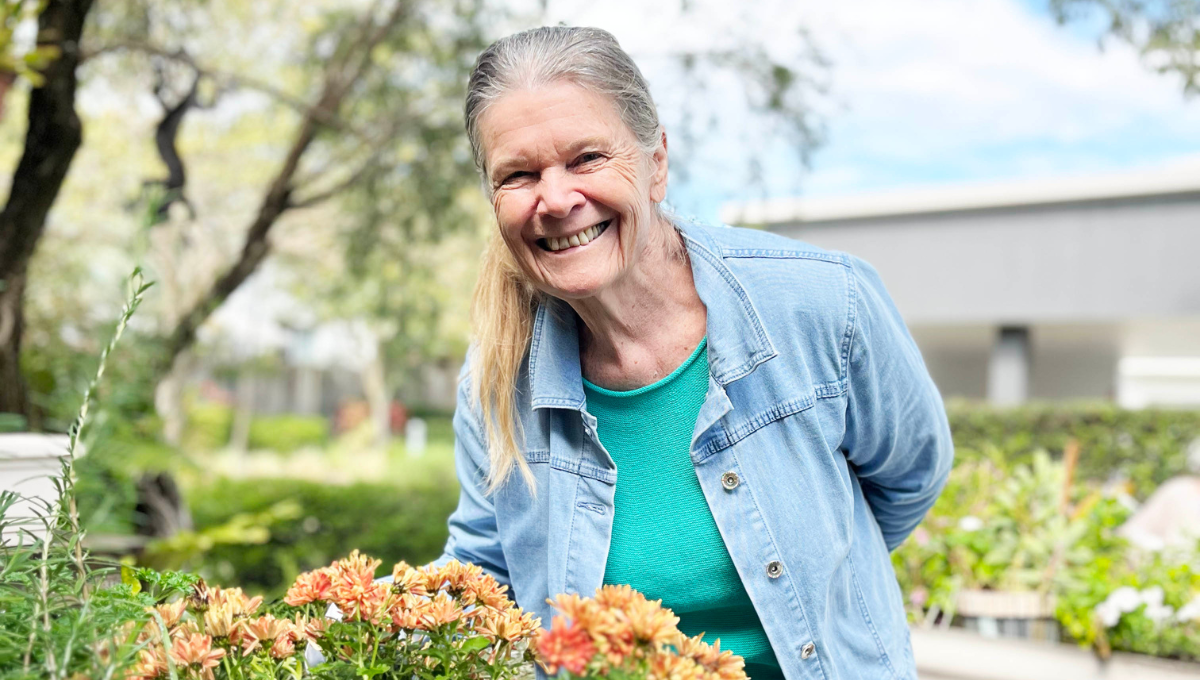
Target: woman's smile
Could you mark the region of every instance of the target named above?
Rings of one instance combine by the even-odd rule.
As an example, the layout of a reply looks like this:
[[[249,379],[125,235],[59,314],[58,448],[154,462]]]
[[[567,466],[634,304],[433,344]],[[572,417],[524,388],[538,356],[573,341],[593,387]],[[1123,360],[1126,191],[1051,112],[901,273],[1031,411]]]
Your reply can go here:
[[[615,222],[617,218],[610,218],[587,228],[564,236],[539,238],[536,243],[544,251],[559,254],[565,254],[579,251],[600,237]]]

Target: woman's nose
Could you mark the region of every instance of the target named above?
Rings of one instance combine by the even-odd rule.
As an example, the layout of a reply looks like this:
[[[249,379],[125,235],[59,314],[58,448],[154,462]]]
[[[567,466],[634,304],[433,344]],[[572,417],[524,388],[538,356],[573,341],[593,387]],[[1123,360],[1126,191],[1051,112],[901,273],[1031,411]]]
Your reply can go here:
[[[543,215],[558,218],[567,217],[575,207],[584,203],[585,199],[566,173],[556,169],[550,169],[542,173],[539,182],[539,200],[537,210],[539,215]]]

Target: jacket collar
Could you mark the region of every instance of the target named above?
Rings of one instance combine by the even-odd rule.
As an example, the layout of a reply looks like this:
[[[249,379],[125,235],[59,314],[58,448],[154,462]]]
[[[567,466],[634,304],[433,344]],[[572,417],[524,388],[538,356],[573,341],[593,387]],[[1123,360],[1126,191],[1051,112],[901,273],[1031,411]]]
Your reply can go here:
[[[696,288],[707,309],[708,360],[710,372],[714,380],[723,386],[749,374],[760,364],[774,357],[777,353],[745,289],[722,259],[707,226],[673,216],[673,222],[683,237],[687,248]],[[561,300],[547,298],[536,311],[529,355],[529,375],[533,408],[562,408],[581,410],[585,402],[579,361],[578,318],[570,306]]]

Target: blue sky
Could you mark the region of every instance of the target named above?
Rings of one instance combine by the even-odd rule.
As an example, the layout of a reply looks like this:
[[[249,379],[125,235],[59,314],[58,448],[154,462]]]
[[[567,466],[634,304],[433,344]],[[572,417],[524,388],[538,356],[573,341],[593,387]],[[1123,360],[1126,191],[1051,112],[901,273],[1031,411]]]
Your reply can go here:
[[[1061,27],[1052,19],[1045,0],[844,0],[837,2],[756,0],[748,3],[693,1],[693,12],[681,16],[674,4],[649,12],[636,0],[613,0],[590,7],[561,3],[562,17],[570,23],[598,25],[614,32],[645,70],[670,130],[673,73],[657,66],[653,55],[679,45],[716,44],[732,35],[750,36],[780,55],[795,47],[795,28],[804,25],[833,64],[827,76],[831,92],[813,102],[826,123],[826,142],[812,156],[811,168],[803,168],[781,140],[759,140],[767,178],[764,187],[750,186],[741,171],[750,152],[743,139],[755,123],[721,90],[699,104],[718,112],[721,122],[690,168],[690,182],[674,182],[669,198],[682,210],[715,220],[722,203],[762,197],[843,195],[925,185],[1133,171],[1200,159],[1200,98],[1185,98],[1178,78],[1156,74],[1144,66],[1132,48],[1113,42],[1098,50],[1095,23]]]

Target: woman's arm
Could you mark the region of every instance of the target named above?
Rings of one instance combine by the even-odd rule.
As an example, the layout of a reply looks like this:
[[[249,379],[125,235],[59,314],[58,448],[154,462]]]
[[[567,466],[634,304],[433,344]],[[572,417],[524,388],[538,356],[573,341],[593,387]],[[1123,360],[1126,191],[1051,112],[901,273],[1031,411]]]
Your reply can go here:
[[[495,511],[492,501],[484,491],[487,485],[488,455],[483,429],[471,404],[468,370],[465,364],[460,376],[453,426],[455,441],[455,461],[456,473],[460,486],[460,497],[458,507],[448,520],[449,536],[442,556],[436,563],[442,564],[452,559],[477,564],[503,584],[510,584],[506,562],[499,540]]]
[[[953,463],[953,444],[942,399],[927,370],[918,349],[874,267],[857,258],[852,258],[852,283],[855,294],[854,327],[850,350],[846,431],[842,446],[862,485],[866,500],[872,509],[889,551],[898,546],[919,523],[941,492]]]

